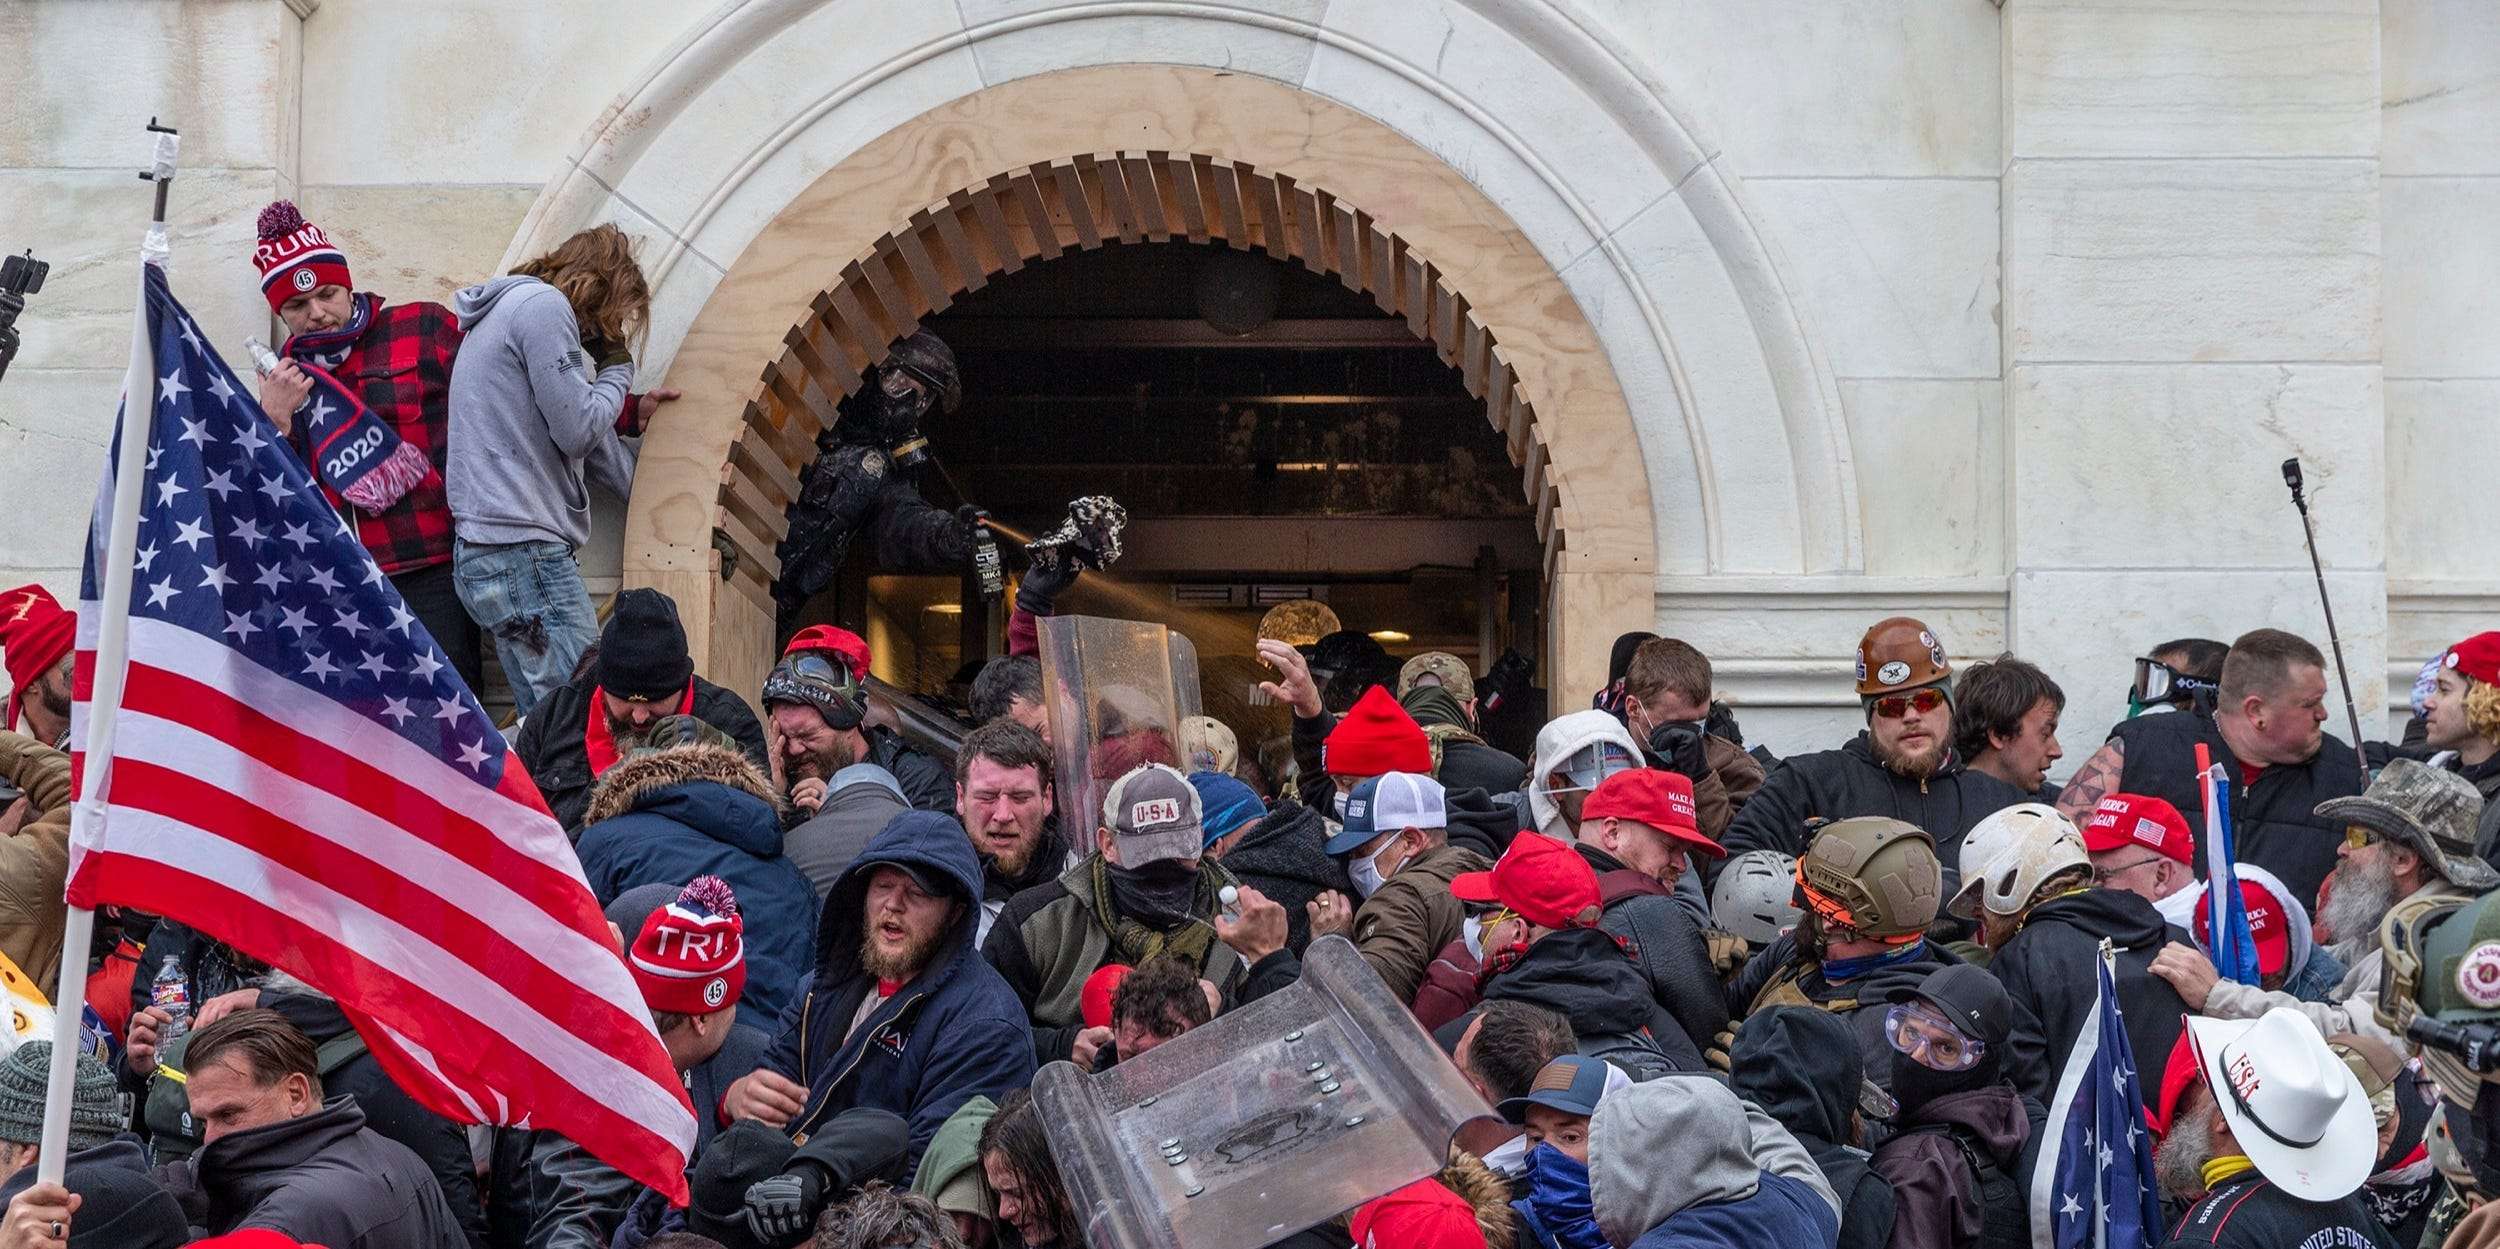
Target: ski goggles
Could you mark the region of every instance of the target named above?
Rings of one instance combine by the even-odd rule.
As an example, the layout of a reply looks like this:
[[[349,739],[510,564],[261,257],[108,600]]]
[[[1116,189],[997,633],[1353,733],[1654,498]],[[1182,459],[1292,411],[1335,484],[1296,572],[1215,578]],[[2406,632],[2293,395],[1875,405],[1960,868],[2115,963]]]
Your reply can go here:
[[[2135,661],[2135,675],[2129,696],[2140,705],[2149,705],[2171,701],[2177,698],[2199,692],[2218,693],[2218,683],[2208,679],[2181,673],[2158,660],[2140,656]]]
[[[1964,1036],[1952,1023],[1939,1013],[1920,1004],[1904,1002],[1890,1006],[1885,1017],[1885,1032],[1888,1043],[1898,1052],[1931,1069],[1944,1072],[1958,1072],[1970,1069],[1980,1062],[1987,1049],[1985,1042]]]
[[[1947,696],[1940,687],[1928,686],[1919,689],[1883,695],[1869,700],[1867,706],[1876,717],[1887,719],[1901,719],[1913,712],[1923,715],[1933,712],[1947,703]]]

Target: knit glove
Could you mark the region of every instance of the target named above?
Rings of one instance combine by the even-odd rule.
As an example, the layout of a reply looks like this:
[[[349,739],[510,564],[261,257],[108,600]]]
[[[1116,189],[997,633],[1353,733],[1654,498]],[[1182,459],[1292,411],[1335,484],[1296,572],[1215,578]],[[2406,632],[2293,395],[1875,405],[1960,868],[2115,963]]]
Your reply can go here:
[[[752,1184],[745,1192],[743,1216],[749,1230],[760,1243],[786,1244],[811,1228],[824,1201],[826,1183],[820,1167],[805,1165]]]
[[[590,355],[599,371],[620,365],[630,366],[633,362],[629,348],[622,342],[600,338],[592,338],[583,340],[583,348],[586,354]]]

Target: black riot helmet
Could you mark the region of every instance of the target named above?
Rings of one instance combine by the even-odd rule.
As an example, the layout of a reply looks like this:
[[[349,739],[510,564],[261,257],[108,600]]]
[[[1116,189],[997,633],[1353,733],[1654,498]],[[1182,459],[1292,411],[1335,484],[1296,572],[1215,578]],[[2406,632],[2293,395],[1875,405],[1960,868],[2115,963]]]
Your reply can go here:
[[[861,421],[869,440],[884,448],[898,468],[913,469],[927,461],[927,439],[919,427],[921,418],[933,404],[950,413],[961,403],[961,386],[955,356],[942,340],[926,329],[917,329],[894,347],[886,361],[871,373],[870,387],[862,397]]]

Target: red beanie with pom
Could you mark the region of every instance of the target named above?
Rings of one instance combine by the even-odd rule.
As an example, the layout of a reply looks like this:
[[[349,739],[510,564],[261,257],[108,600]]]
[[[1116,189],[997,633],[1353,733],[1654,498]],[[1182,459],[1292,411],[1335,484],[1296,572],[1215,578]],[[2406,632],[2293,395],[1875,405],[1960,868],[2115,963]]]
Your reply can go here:
[[[306,221],[292,201],[280,200],[267,205],[259,216],[254,262],[262,276],[261,287],[273,313],[294,297],[309,293],[324,284],[352,288],[352,278],[345,259],[320,228]]]

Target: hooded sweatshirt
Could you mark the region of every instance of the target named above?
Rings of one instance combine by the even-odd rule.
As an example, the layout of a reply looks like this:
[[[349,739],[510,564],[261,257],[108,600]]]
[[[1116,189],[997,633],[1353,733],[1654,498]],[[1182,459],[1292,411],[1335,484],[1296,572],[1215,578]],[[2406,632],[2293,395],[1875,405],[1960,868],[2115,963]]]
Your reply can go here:
[[[912,1191],[931,1200],[943,1212],[972,1214],[984,1220],[995,1218],[995,1204],[981,1173],[977,1147],[980,1135],[997,1111],[997,1105],[987,1096],[976,1096],[968,1100],[942,1123],[923,1153],[911,1185]]]
[[[1601,1102],[1591,1124],[1589,1147],[1592,1197],[1597,1225],[1611,1246],[1644,1249],[1833,1249],[1839,1233],[1838,1202],[1807,1149],[1773,1119],[1707,1075],[1669,1075],[1614,1093]]]
[[[900,1115],[910,1123],[907,1166],[916,1166],[944,1122],[976,1095],[998,1101],[1031,1083],[1035,1067],[1031,1035],[1018,997],[974,948],[982,876],[968,836],[952,817],[917,810],[900,815],[873,839],[828,895],[817,937],[815,972],[801,998],[781,1018],[778,1036],[761,1066],[808,1089],[805,1107],[789,1128],[801,1140],[855,1107],[875,1108]],[[917,975],[888,991],[861,964],[869,880],[884,865],[907,870],[952,898],[960,908]]]
[[[2140,1071],[2161,1072],[2183,1031],[2182,1016],[2192,1013],[2169,982],[2148,970],[2153,959],[2174,935],[2151,904],[2132,892],[2093,888],[2041,902],[2028,912],[2022,928],[1992,955],[1988,967],[2003,986],[2014,1007],[2012,1035],[2006,1048],[2005,1071],[2017,1089],[2044,1102],[2050,1099],[2077,1037],[2092,1017],[2098,987],[2094,969],[2100,940],[2113,942],[2116,987],[2128,1041]]]
[[[1538,733],[1526,788],[1531,818],[1539,831],[1567,842],[1575,840],[1575,833],[1547,789],[1550,775],[1575,753],[1602,743],[1613,743],[1637,763],[1644,755],[1622,722],[1607,712],[1591,710],[1571,713],[1551,721]]]
[[[1894,1221],[1896,1201],[1892,1185],[1872,1171],[1867,1153],[1848,1145],[1864,1071],[1849,1024],[1834,1014],[1806,1007],[1783,1007],[1764,1011],[1743,1022],[1732,1050],[1731,1090],[1775,1119],[1811,1154],[1842,1206],[1839,1249],[1883,1249]]]
[[[1492,975],[1483,985],[1484,1000],[1517,1000],[1552,1009],[1568,1018],[1586,1053],[1590,1043],[1601,1038],[1642,1037],[1680,1071],[1703,1070],[1702,1053],[1671,1013],[1654,995],[1648,978],[1611,933],[1592,928],[1555,931],[1534,942],[1516,962]]]
[[[634,371],[630,363],[597,367],[584,349],[574,310],[561,292],[538,278],[510,275],[458,291],[453,305],[464,337],[450,380],[450,432],[445,477],[458,539],[481,546],[546,540],[578,548],[589,535],[589,501],[584,473],[621,497],[630,486],[637,454],[617,432]]]

